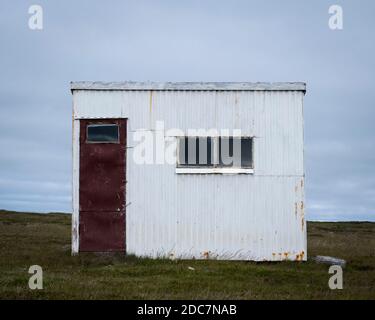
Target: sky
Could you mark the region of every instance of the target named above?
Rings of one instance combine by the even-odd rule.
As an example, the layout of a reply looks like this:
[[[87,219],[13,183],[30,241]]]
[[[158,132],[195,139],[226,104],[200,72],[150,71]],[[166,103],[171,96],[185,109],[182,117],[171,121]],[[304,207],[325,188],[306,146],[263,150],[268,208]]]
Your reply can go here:
[[[72,97],[69,89],[70,81],[226,81],[272,82],[285,81],[302,81],[308,83],[304,105],[306,190],[307,216],[309,220],[375,220],[375,107],[374,73],[375,69],[374,13],[375,4],[374,0],[350,1],[326,0],[188,1],[107,1],[85,0],[43,1],[1,0],[0,8],[0,209],[40,212],[72,212],[71,193],[72,148],[71,139]],[[29,29],[29,6],[37,4],[43,8],[43,30]],[[343,8],[343,30],[329,29],[329,7],[336,4]]]

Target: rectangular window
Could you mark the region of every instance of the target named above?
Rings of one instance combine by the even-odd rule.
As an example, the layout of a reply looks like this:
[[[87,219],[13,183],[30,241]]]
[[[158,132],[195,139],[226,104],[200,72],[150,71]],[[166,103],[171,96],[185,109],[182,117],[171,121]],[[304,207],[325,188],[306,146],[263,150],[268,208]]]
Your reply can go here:
[[[251,169],[253,168],[253,161],[252,138],[248,137],[182,137],[178,139],[178,168],[205,168],[210,169],[221,168],[234,169],[238,168]]]
[[[117,124],[97,124],[93,125],[88,125],[87,128],[87,142],[92,143],[119,143],[119,128]]]

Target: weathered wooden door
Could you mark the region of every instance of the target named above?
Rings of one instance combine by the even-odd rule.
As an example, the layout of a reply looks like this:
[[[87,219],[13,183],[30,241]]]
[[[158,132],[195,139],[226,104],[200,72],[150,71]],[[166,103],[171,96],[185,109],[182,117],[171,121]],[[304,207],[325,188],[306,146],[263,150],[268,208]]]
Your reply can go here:
[[[102,120],[80,120],[80,133],[79,206],[79,250],[99,252],[112,251],[125,251],[125,219],[126,201],[125,197],[126,175],[126,119],[104,119]]]

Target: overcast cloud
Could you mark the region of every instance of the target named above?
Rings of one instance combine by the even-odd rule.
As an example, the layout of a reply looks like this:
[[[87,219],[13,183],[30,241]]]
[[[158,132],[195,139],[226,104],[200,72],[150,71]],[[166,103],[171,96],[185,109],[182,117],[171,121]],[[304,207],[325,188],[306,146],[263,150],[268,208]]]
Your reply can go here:
[[[374,0],[350,1],[278,1],[81,1],[37,1],[44,8],[44,30],[35,32],[28,28],[28,9],[35,1],[2,0],[0,6],[0,109],[0,208],[14,210],[47,212],[52,211],[71,212],[71,96],[68,83],[73,80],[135,81],[306,81],[308,90],[305,100],[305,147],[307,215],[309,220],[375,220],[375,121],[374,58],[375,4]],[[333,4],[340,4],[344,11],[344,31],[331,31],[328,26],[328,7]]]

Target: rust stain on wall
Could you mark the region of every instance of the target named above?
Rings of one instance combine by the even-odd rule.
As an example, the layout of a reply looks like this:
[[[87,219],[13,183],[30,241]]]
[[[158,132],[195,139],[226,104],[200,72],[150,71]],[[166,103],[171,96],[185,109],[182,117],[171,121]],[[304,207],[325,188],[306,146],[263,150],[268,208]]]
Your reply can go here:
[[[210,251],[204,251],[206,252],[202,252],[204,253],[202,254],[205,259],[209,259],[210,253]]]
[[[296,260],[298,261],[302,261],[304,257],[305,253],[306,252],[302,251],[296,255]]]
[[[301,202],[300,208],[301,212],[301,223],[302,231],[304,231],[305,224],[304,213],[304,203],[302,200]]]
[[[149,102],[149,106],[150,114],[152,112],[152,108],[153,98],[153,92],[151,89],[150,94]]]

